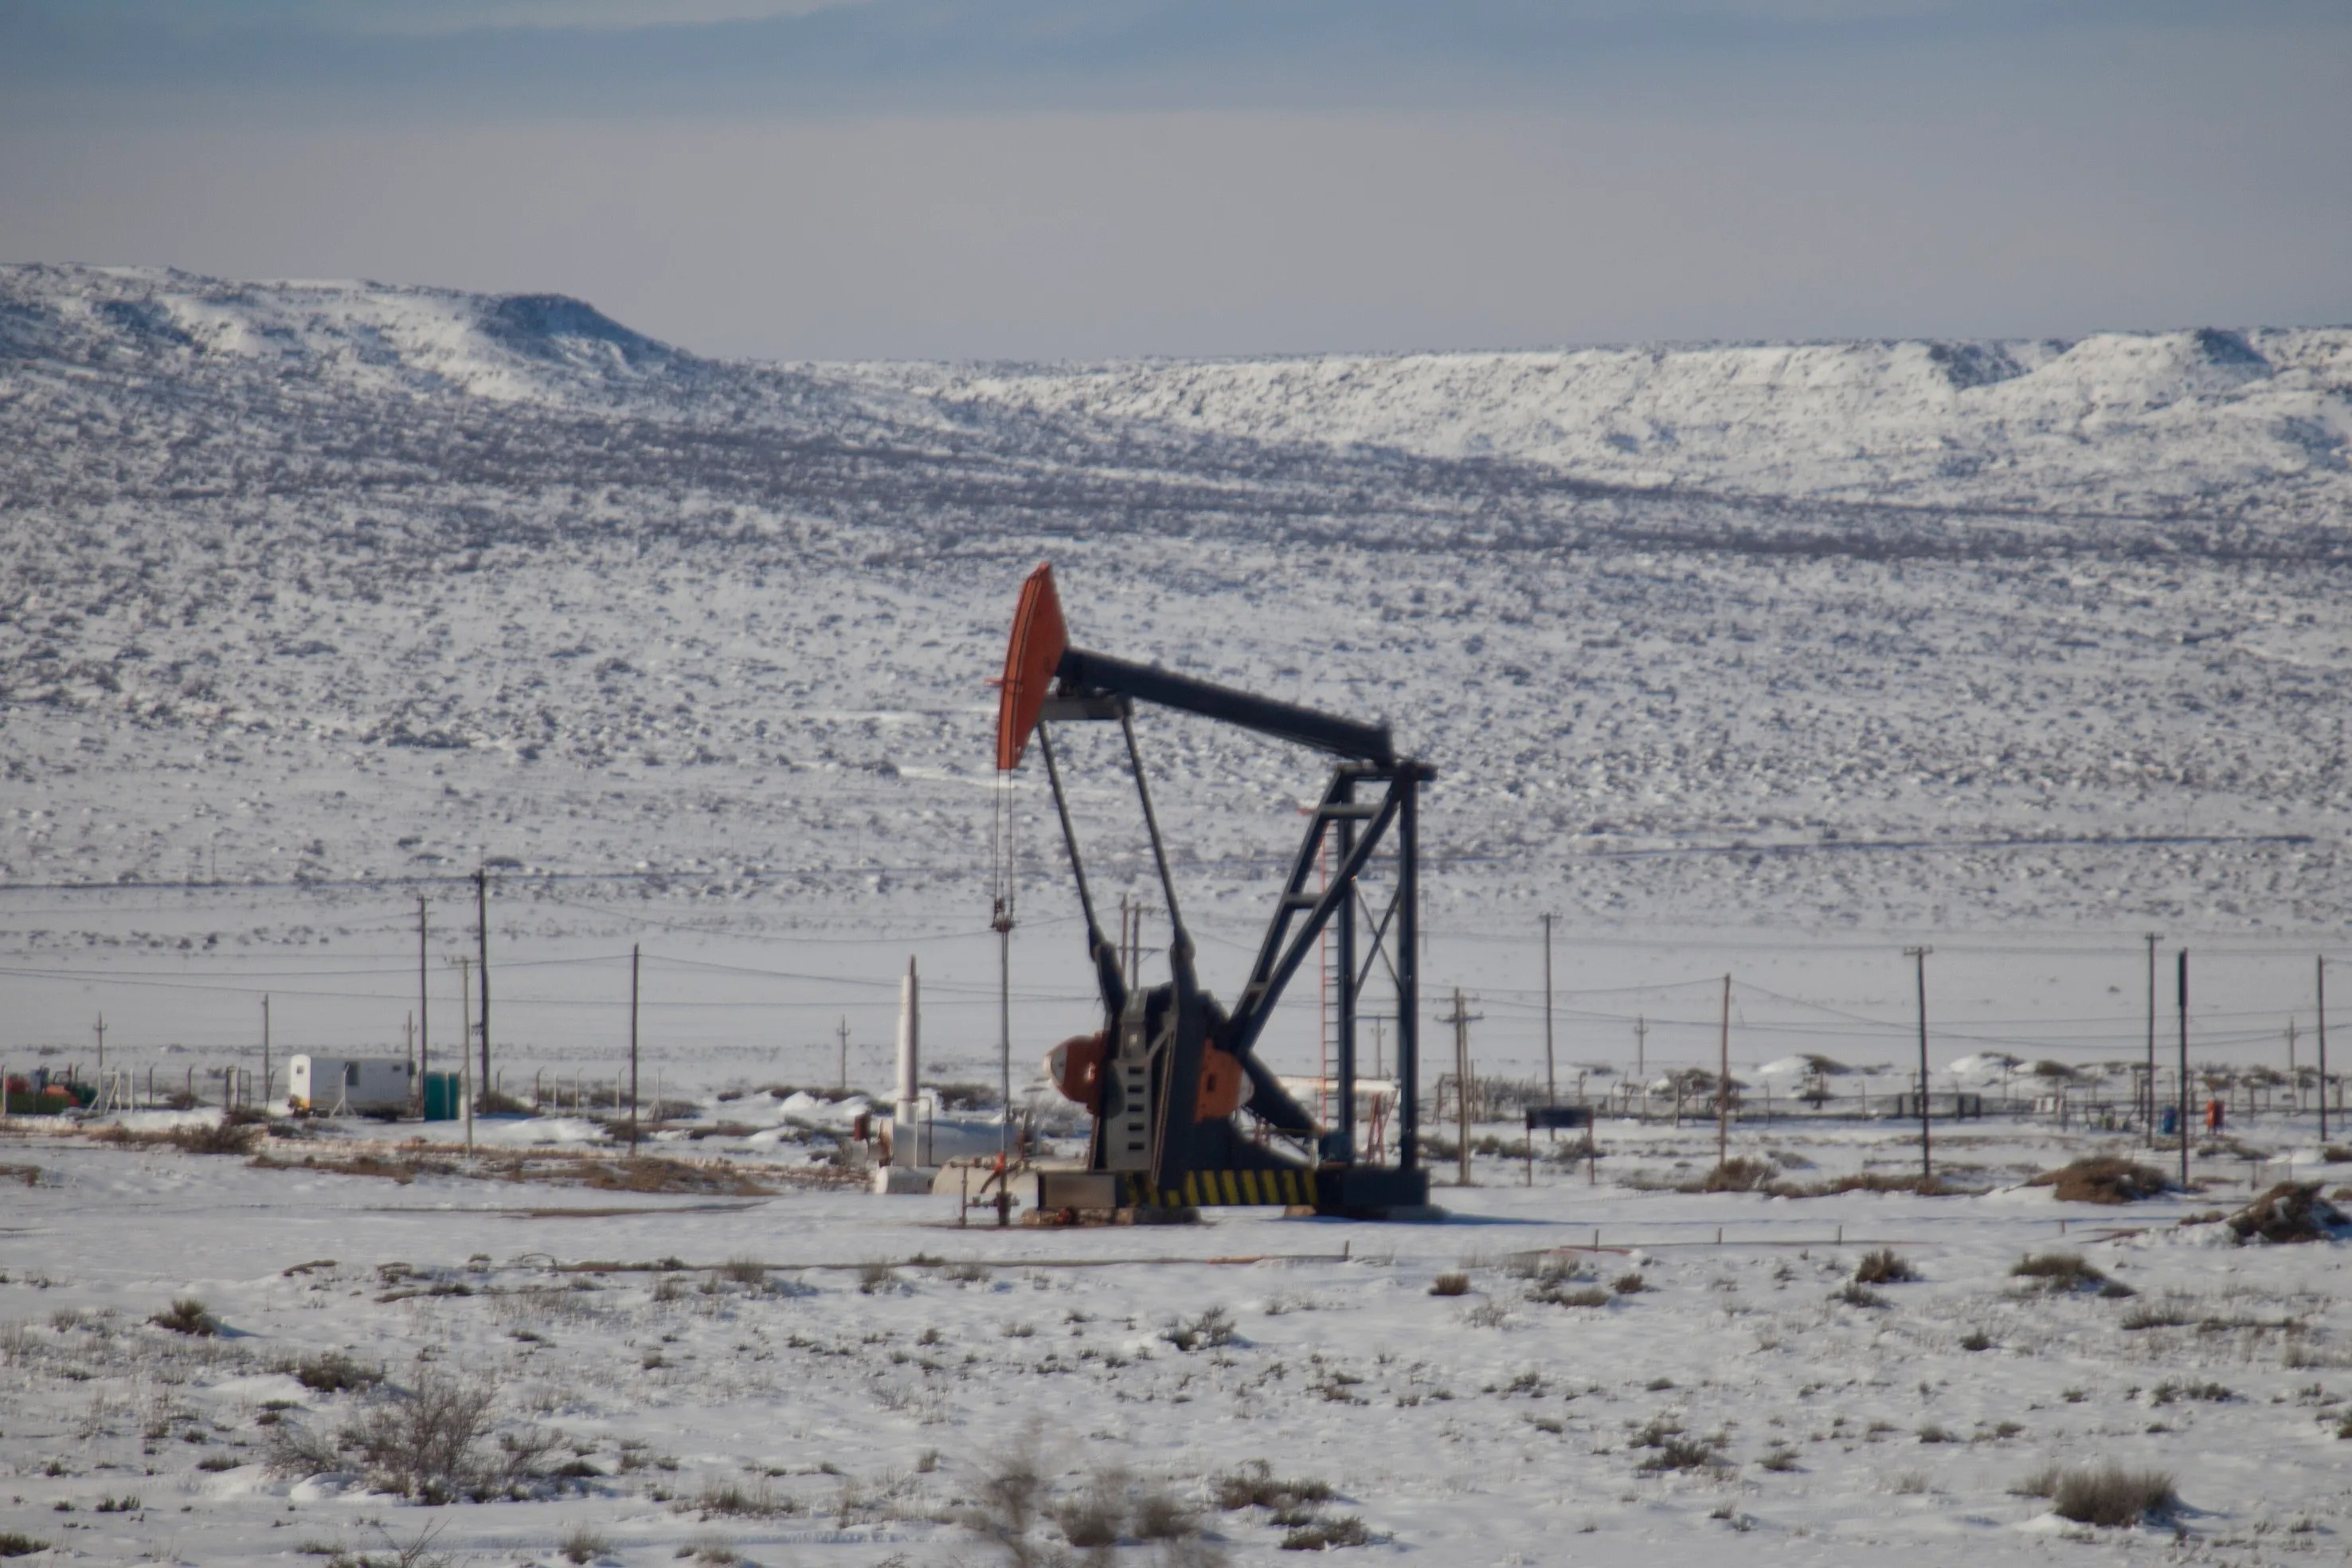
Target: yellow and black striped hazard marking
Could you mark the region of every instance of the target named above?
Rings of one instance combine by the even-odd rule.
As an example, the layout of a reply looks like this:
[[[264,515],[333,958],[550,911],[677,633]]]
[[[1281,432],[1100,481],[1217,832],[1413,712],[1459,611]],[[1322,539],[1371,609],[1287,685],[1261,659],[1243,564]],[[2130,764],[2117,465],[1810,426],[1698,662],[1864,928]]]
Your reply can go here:
[[[1188,1172],[1181,1187],[1163,1190],[1158,1197],[1163,1207],[1264,1206],[1311,1206],[1317,1202],[1316,1176],[1312,1170],[1283,1169],[1226,1169]],[[1147,1177],[1134,1179],[1135,1200],[1141,1204],[1152,1201]]]

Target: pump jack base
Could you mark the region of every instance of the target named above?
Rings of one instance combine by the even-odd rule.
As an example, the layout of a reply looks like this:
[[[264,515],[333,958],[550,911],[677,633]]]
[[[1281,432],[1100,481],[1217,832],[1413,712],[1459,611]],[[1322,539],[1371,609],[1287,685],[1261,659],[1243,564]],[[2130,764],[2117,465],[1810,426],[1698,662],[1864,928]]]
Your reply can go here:
[[[1130,1206],[1108,1208],[1031,1208],[1023,1214],[1017,1223],[1023,1227],[1049,1228],[1131,1226],[1189,1225],[1202,1222],[1199,1208],[1183,1206]]]
[[[1285,1218],[1339,1219],[1366,1222],[1405,1223],[1438,1223],[1451,1218],[1450,1212],[1439,1206],[1423,1203],[1375,1207],[1319,1207],[1312,1206],[1295,1206],[1285,1209]]]

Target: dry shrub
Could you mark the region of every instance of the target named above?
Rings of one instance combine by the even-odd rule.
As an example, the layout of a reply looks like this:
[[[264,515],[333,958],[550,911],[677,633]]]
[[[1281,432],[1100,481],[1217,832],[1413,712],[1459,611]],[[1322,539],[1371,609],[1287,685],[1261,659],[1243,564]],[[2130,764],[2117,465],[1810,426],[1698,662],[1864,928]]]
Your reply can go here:
[[[1884,1172],[1863,1171],[1811,1183],[1776,1181],[1763,1189],[1776,1197],[1808,1197],[1837,1196],[1856,1192],[1902,1193],[1926,1197],[1981,1196],[1988,1188],[1956,1185],[1941,1176],[1895,1175]]]
[[[2166,1380],[2156,1386],[2150,1393],[2150,1404],[2161,1406],[2184,1399],[2217,1403],[2231,1402],[2238,1396],[2228,1386],[2210,1380],[2202,1383]]]
[[[2106,1275],[2078,1254],[2053,1253],[2028,1255],[2011,1269],[2011,1276],[2042,1281],[2053,1293],[2100,1286],[2106,1281]]]
[[[427,1374],[411,1389],[379,1401],[342,1434],[339,1446],[352,1450],[361,1459],[371,1488],[440,1503],[480,1488],[488,1479],[479,1446],[488,1428],[494,1392],[488,1385],[466,1385],[438,1374]]]
[[[713,1167],[652,1156],[615,1161],[594,1159],[578,1160],[579,1168],[568,1176],[529,1170],[512,1179],[572,1180],[594,1189],[646,1193],[690,1193],[729,1196],[770,1196],[776,1189],[727,1166]]]
[[[13,1531],[0,1532],[0,1558],[33,1555],[48,1550],[49,1542]]]
[[[118,1123],[93,1135],[95,1141],[121,1147],[173,1147],[190,1154],[250,1155],[261,1134],[261,1128],[255,1124],[225,1119],[217,1122],[152,1131],[135,1131]]]
[[[1706,1468],[1716,1464],[1721,1440],[1712,1437],[1702,1437],[1675,1433],[1663,1435],[1654,1452],[1643,1458],[1638,1468],[1642,1472],[1655,1473],[1671,1470],[1686,1470]]]
[[[1133,1499],[1129,1530],[1139,1542],[1191,1540],[1199,1534],[1198,1514],[1162,1487],[1147,1488]]]
[[[2352,1163],[2352,1148],[2336,1145],[2328,1145],[2324,1147],[2321,1154],[2322,1162],[2326,1164],[2335,1164]]]
[[[1889,1304],[1886,1298],[1857,1281],[1849,1281],[1838,1291],[1832,1293],[1832,1299],[1851,1306],[1861,1308],[1881,1308]]]
[[[347,1466],[335,1443],[327,1436],[293,1420],[280,1419],[269,1426],[267,1464],[272,1473],[288,1479],[342,1471]]]
[[[1442,1297],[1457,1297],[1468,1294],[1470,1288],[1470,1279],[1466,1272],[1452,1271],[1438,1275],[1430,1287],[1428,1294]]]
[[[2297,1243],[2328,1239],[2347,1223],[2344,1215],[2318,1195],[2321,1184],[2284,1182],[2273,1186],[2225,1222],[2241,1242],[2254,1240],[2275,1244]]]
[[[2158,1471],[2131,1471],[2112,1463],[2096,1469],[2063,1469],[2055,1475],[2051,1494],[2055,1512],[2074,1522],[2110,1527],[2137,1524],[2149,1516],[2166,1514],[2179,1504],[2171,1476]]]
[[[613,1547],[608,1538],[586,1524],[576,1525],[559,1542],[557,1549],[562,1556],[574,1564],[584,1564],[609,1554]]]
[[[1779,1176],[1779,1167],[1769,1160],[1747,1156],[1735,1156],[1725,1161],[1696,1182],[1684,1184],[1679,1190],[1694,1193],[1741,1192],[1763,1190]]]
[[[202,1155],[250,1155],[261,1134],[261,1128],[254,1124],[225,1120],[215,1124],[174,1127],[167,1133],[166,1139],[174,1147],[185,1153]]]
[[[171,1332],[195,1336],[211,1336],[218,1333],[219,1326],[201,1300],[191,1297],[175,1299],[166,1309],[151,1317],[150,1322]]]
[[[387,1178],[405,1186],[421,1176],[475,1176],[521,1183],[578,1186],[603,1191],[754,1197],[772,1195],[778,1189],[726,1164],[702,1165],[656,1156],[619,1157],[562,1150],[533,1150],[526,1152],[478,1151],[468,1157],[410,1151],[389,1155],[365,1152],[346,1155],[307,1155],[298,1161],[262,1153],[253,1162],[257,1168],[318,1170],[339,1174]]]
[[[1538,1285],[1528,1292],[1529,1301],[1565,1307],[1600,1307],[1608,1305],[1615,1297],[1610,1289],[1597,1285],[1587,1285],[1571,1288],[1560,1285]]]
[[[1318,1551],[1369,1545],[1372,1540],[1370,1531],[1360,1516],[1349,1515],[1307,1522],[1288,1531],[1280,1544],[1284,1551]]]
[[[366,1390],[383,1382],[383,1375],[382,1368],[368,1366],[340,1352],[330,1352],[315,1356],[303,1358],[293,1369],[293,1375],[304,1387],[320,1393]]]
[[[1084,1550],[1109,1547],[1119,1542],[1127,1513],[1126,1478],[1115,1469],[1098,1472],[1081,1493],[1058,1500],[1052,1512],[1068,1545]]]
[[[1265,1460],[1254,1459],[1212,1479],[1213,1497],[1218,1508],[1228,1512],[1254,1507],[1287,1511],[1328,1501],[1335,1495],[1329,1485],[1316,1479],[1276,1479]]]
[[[1865,1254],[1857,1265],[1853,1277],[1855,1283],[1872,1285],[1916,1281],[1918,1276],[1907,1260],[1889,1249],[1881,1248]]]
[[[705,1521],[716,1517],[743,1517],[766,1518],[795,1511],[798,1504],[781,1497],[764,1481],[748,1489],[740,1482],[706,1482],[693,1505]]]
[[[368,1152],[341,1155],[306,1155],[299,1161],[280,1158],[264,1151],[252,1161],[255,1169],[300,1169],[391,1179],[401,1185],[409,1185],[421,1175],[458,1176],[468,1174],[459,1162],[415,1155],[387,1155]]]
[[[1039,1435],[1034,1426],[1020,1437],[977,1488],[978,1497],[959,1519],[965,1529],[1000,1549],[1016,1568],[1033,1568],[1048,1561],[1047,1555],[1029,1537],[1047,1501],[1047,1488],[1038,1453]]]
[[[2164,1306],[2144,1305],[2131,1310],[2119,1320],[2119,1327],[2126,1332],[2184,1326],[2189,1320],[2176,1310]]]
[[[523,1485],[546,1479],[542,1464],[561,1442],[558,1435],[535,1428],[504,1434],[493,1449],[488,1439],[495,1392],[488,1384],[466,1384],[441,1373],[426,1372],[411,1389],[387,1391],[331,1439],[289,1420],[271,1427],[270,1469],[283,1477],[358,1469],[371,1490],[411,1497],[428,1503],[518,1494]]]
[[[2113,1206],[2156,1197],[2171,1189],[2172,1185],[2160,1170],[2115,1155],[2080,1159],[2058,1169],[2035,1176],[2026,1185],[2051,1186],[2057,1200]]]
[[[2012,1495],[2047,1499],[2054,1496],[2060,1479],[2064,1473],[2063,1469],[2053,1462],[2021,1479],[2008,1489]]]
[[[1161,1333],[1161,1338],[1181,1352],[1189,1353],[1199,1348],[1222,1348],[1234,1343],[1237,1336],[1231,1314],[1222,1307],[1211,1306],[1192,1320],[1173,1322]]]
[[[1221,1553],[1201,1539],[1198,1517],[1161,1486],[1138,1486],[1125,1471],[1115,1467],[1096,1470],[1081,1488],[1056,1499],[1039,1457],[1039,1429],[1032,1425],[979,1486],[976,1503],[958,1516],[958,1522],[1001,1551],[1015,1568],[1067,1564],[1076,1560],[1032,1535],[1049,1521],[1068,1546],[1085,1553],[1084,1562],[1108,1562],[1112,1550],[1124,1542],[1158,1542],[1161,1563],[1202,1568],[1223,1561]]]

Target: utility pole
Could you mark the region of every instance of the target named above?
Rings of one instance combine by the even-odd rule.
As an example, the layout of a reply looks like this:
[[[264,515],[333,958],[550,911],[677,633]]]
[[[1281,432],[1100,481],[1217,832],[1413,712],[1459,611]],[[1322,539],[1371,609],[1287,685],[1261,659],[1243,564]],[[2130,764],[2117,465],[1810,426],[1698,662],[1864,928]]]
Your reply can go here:
[[[427,973],[427,908],[425,897],[420,894],[417,898],[419,1000],[416,1018],[418,1055],[415,1082],[419,1113],[421,1118],[425,1106],[425,1083],[429,1071],[429,1019]]]
[[[477,867],[478,982],[480,989],[479,1026],[480,1030],[480,1093],[488,1095],[491,1089],[490,986],[488,975],[487,916],[487,867]]]
[[[1557,1106],[1558,1097],[1554,1040],[1554,1007],[1551,936],[1554,915],[1548,913],[1542,915],[1545,994],[1545,1039],[1547,1067],[1548,1103]],[[1557,1129],[1553,1129],[1553,1141],[1557,1143]]]
[[[2323,1145],[2327,1135],[2327,1078],[2325,984],[2326,956],[2316,958],[2316,1043],[2319,1105],[2318,1132]]]
[[[1641,1109],[1637,1113],[1646,1120],[1647,1085],[1645,1065],[1645,1043],[1647,1029],[1645,1016],[1637,1015],[1635,1027],[1636,1047],[1635,1084],[1642,1095]]]
[[[2147,947],[2147,1071],[2146,1134],[2147,1147],[2154,1148],[2156,1141],[2157,1082],[2156,1077],[2156,947],[2160,935],[2153,932],[2145,934]]]
[[[1467,1024],[1484,1015],[1471,1015],[1466,1012],[1463,992],[1458,988],[1454,988],[1453,1012],[1439,1020],[1453,1025],[1456,1049],[1456,1080],[1458,1155],[1458,1185],[1465,1187],[1473,1185],[1471,1162],[1469,1095],[1471,1079]]]
[[[102,1085],[104,1075],[104,1041],[106,1030],[105,1021],[101,1011],[98,1016],[96,1022],[97,1057],[97,1074]]]
[[[262,1051],[264,1071],[263,1092],[262,1098],[265,1108],[268,1103],[272,1073],[271,1059],[270,998],[266,992],[262,999]]]
[[[1905,948],[1905,953],[1916,960],[1919,1053],[1919,1115],[1922,1141],[1922,1195],[1932,1181],[1930,1138],[1930,1113],[1928,1100],[1929,1073],[1924,982],[1924,960],[1933,950],[1924,945]]]
[[[1718,1169],[1727,1163],[1727,1144],[1729,1090],[1728,1060],[1728,1018],[1733,977],[1727,973],[1723,984],[1719,1035],[1719,1068],[1717,1087]]]
[[[2286,1044],[2288,1069],[2287,1078],[2290,1090],[2292,1110],[2300,1112],[2300,1093],[2296,1058],[2296,1032],[2297,1021],[2291,1014],[2286,1028]]]
[[[837,1079],[837,1089],[845,1092],[846,1085],[846,1055],[850,1030],[845,1015],[840,1020],[836,1031],[839,1046],[839,1068]]]
[[[2180,1184],[2184,1192],[2188,1191],[2190,1142],[2188,1040],[2189,976],[2189,954],[2184,946],[2178,956],[2179,1051],[2177,1091],[2180,1141]]]
[[[639,1131],[638,1094],[639,1087],[639,1035],[640,946],[633,943],[632,955],[629,1037],[630,1066],[629,1147],[632,1157],[636,1155]]]
[[[464,1101],[465,1141],[468,1154],[472,1153],[474,1112],[471,1077],[470,1054],[466,1048],[466,1038],[472,1030],[470,960],[461,955],[457,959],[461,978],[461,1042],[459,1053],[461,1076],[461,1094]]]

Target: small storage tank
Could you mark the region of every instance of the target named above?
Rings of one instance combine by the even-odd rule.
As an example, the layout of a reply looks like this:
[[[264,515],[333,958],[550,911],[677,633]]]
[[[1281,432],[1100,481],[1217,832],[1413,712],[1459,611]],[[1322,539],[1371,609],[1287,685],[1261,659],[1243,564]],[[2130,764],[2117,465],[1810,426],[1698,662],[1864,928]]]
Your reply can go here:
[[[426,1072],[424,1076],[422,1115],[426,1122],[460,1120],[464,1113],[463,1079],[459,1072]]]

